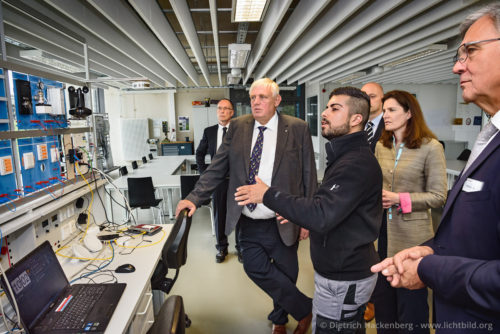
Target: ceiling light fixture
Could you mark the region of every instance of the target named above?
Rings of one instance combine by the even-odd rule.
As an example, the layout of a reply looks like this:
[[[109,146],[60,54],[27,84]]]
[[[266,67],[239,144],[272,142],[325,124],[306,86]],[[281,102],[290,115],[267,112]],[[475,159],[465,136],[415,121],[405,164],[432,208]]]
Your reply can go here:
[[[334,80],[342,84],[348,83],[356,79],[367,75],[367,72],[363,71],[357,71],[359,72],[355,72],[343,77],[336,80]]]
[[[227,76],[227,85],[235,85],[239,83],[241,79],[241,74],[238,76],[233,76],[232,74],[228,73]]]
[[[410,54],[408,54],[402,57],[379,65],[387,69],[396,67],[400,65],[405,64],[431,55],[440,52],[447,50],[447,44],[432,44],[423,49],[420,49]]]
[[[19,54],[21,58],[27,59],[48,65],[55,68],[66,72],[73,73],[80,73],[85,71],[83,67],[76,66],[60,60],[49,54],[41,50],[37,49],[33,49],[31,50],[20,50]]]
[[[237,44],[233,43],[228,45],[228,64],[229,68],[244,68],[246,64],[247,59],[251,49],[251,44]]]
[[[266,0],[233,0],[232,9],[232,22],[257,22],[262,21],[268,1]]]

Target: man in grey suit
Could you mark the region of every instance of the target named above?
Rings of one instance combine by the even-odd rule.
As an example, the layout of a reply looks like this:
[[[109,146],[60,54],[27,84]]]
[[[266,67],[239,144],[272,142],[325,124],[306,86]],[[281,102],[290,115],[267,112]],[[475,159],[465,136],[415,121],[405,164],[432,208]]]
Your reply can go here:
[[[229,171],[229,181],[228,194],[234,194],[238,186],[255,183],[255,176],[292,194],[311,197],[317,189],[317,179],[312,140],[306,122],[293,117],[279,114],[275,111],[281,101],[278,84],[267,78],[255,81],[250,88],[250,95],[252,114],[233,119],[230,128],[209,167],[200,178],[193,191],[177,205],[176,215],[185,208],[189,209],[189,215],[193,214],[198,206],[209,198],[214,189],[223,181]],[[294,334],[304,334],[310,326],[312,305],[312,300],[297,289],[296,284],[298,273],[298,260],[297,256],[298,240],[308,237],[308,231],[300,228],[294,224],[278,224],[275,213],[261,204],[244,207],[238,205],[233,196],[228,196],[227,207],[226,234],[230,233],[238,222],[240,223],[239,237],[245,271],[250,278],[273,299],[274,308],[267,318],[273,323],[273,333],[285,334],[289,313],[299,322]]]

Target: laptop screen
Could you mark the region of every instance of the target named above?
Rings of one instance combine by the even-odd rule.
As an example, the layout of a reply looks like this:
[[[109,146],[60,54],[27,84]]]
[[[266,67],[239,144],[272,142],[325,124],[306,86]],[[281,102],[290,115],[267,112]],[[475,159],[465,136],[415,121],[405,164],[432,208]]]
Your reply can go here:
[[[29,329],[33,328],[38,319],[43,315],[51,304],[57,297],[69,284],[60,264],[49,242],[46,241],[6,271],[5,274],[9,281],[17,303],[23,324]],[[5,284],[4,277],[2,275],[2,285],[7,294],[8,290]]]

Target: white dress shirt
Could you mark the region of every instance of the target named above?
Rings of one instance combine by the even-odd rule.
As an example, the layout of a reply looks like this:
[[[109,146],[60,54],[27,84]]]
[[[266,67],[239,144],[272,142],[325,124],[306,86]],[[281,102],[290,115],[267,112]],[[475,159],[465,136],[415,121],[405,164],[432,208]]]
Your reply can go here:
[[[263,182],[269,186],[271,186],[273,168],[274,164],[277,142],[278,120],[278,116],[276,112],[273,117],[269,120],[267,124],[263,125],[256,121],[255,122],[252,139],[252,148],[250,152],[251,153],[256,142],[259,131],[258,126],[265,126],[266,129],[263,133],[264,136],[262,153],[259,168],[258,176]],[[244,215],[253,219],[267,219],[275,217],[275,212],[271,210],[262,204],[258,204],[252,213],[246,206],[242,209]]]
[[[380,114],[372,120],[368,120],[372,122],[373,126],[372,125],[373,133],[375,134],[382,119],[383,115],[383,113]],[[367,122],[365,126],[365,131],[367,127],[366,125],[369,123]]]

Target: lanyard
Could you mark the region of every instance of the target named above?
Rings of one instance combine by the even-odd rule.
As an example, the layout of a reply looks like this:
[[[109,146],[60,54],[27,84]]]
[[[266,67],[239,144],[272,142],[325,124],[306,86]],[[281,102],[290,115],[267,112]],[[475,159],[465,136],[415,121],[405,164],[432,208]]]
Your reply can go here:
[[[394,179],[395,171],[402,153],[404,147],[404,143],[403,143],[399,145],[399,148],[397,152],[394,164],[394,168],[392,174],[392,186],[394,186]],[[388,210],[388,217],[391,221],[392,219],[392,208],[391,206]],[[394,148],[396,148],[395,141],[394,137],[393,139],[393,144]]]

